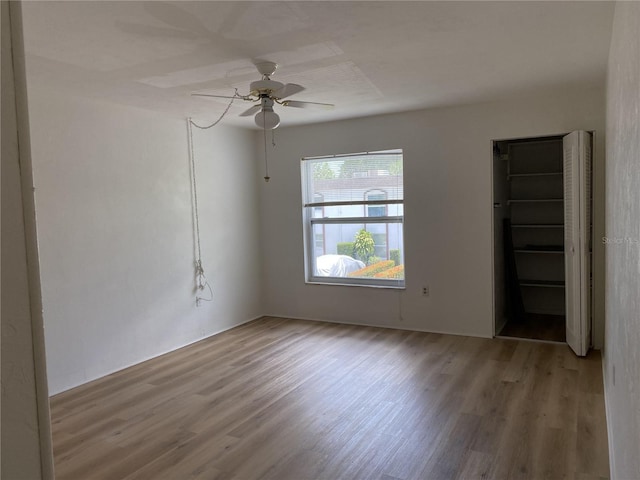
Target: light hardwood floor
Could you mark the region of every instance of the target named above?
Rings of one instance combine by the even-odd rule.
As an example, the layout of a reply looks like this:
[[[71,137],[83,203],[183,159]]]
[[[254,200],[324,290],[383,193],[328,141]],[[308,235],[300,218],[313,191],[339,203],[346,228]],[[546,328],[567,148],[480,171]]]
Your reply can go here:
[[[56,396],[51,399],[55,465],[58,480],[123,479],[275,479],[280,480],[333,479],[569,479],[584,480],[609,477],[609,470],[600,353],[579,360],[566,346],[502,339],[486,339],[273,318],[264,318]]]
[[[562,342],[566,342],[566,323],[565,316],[540,314],[530,314],[524,314],[524,318],[517,320],[511,320],[506,323],[499,334],[501,336],[513,337],[523,339],[533,339],[549,341]]]

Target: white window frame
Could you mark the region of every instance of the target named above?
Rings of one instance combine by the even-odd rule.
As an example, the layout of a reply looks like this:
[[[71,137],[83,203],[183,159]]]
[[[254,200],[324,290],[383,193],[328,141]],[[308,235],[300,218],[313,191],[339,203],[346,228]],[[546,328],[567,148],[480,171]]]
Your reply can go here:
[[[301,169],[303,201],[302,207],[303,213],[305,272],[305,281],[309,284],[328,284],[346,286],[360,286],[397,289],[405,289],[405,279],[356,278],[352,277],[328,277],[315,275],[314,260],[313,254],[315,241],[313,231],[315,225],[358,224],[366,225],[374,223],[393,224],[403,224],[402,238],[404,239],[404,215],[372,217],[368,217],[368,207],[375,205],[404,205],[404,199],[367,200],[367,195],[364,195],[362,200],[350,201],[335,201],[304,203],[307,193],[308,184],[306,180],[304,162],[311,160],[321,160],[338,159],[342,157],[366,156],[390,154],[394,155],[403,154],[401,149],[387,151],[312,157],[301,158]],[[332,218],[314,218],[314,209],[318,207],[341,206],[353,206],[356,205],[363,205],[363,215],[356,217]],[[372,189],[383,191],[383,187]]]

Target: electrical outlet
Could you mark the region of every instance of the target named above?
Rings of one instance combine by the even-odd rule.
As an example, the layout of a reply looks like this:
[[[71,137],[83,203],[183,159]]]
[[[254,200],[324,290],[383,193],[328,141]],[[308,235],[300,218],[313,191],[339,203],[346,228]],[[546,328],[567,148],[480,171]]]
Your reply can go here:
[[[429,295],[429,287],[427,286],[423,286],[422,289],[422,295],[426,297],[430,296]]]

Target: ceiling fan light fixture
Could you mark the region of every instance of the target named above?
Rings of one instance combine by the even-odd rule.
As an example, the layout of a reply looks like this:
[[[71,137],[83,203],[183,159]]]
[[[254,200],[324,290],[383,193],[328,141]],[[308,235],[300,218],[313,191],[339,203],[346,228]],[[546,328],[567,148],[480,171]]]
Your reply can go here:
[[[255,122],[257,126],[266,130],[272,130],[278,127],[280,123],[280,116],[271,109],[264,108],[262,111],[258,112],[255,116]]]

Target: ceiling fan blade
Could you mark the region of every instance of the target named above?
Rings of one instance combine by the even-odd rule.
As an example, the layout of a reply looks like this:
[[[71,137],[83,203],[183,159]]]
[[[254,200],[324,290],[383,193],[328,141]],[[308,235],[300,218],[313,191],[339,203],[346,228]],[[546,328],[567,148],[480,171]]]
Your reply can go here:
[[[312,108],[333,109],[336,105],[326,103],[310,102],[290,100],[282,101],[283,106],[299,108]]]
[[[248,95],[244,96],[242,95],[228,96],[219,95],[205,94],[191,93],[191,96],[209,97],[216,98],[235,99],[233,98],[241,99],[247,101],[256,101],[257,99],[252,98]]]
[[[271,96],[276,98],[280,100],[305,90],[305,88],[297,84],[290,83],[285,85],[279,89],[272,92]]]
[[[261,105],[254,105],[247,110],[240,114],[238,115],[241,116],[250,116],[260,111],[262,107]]]

